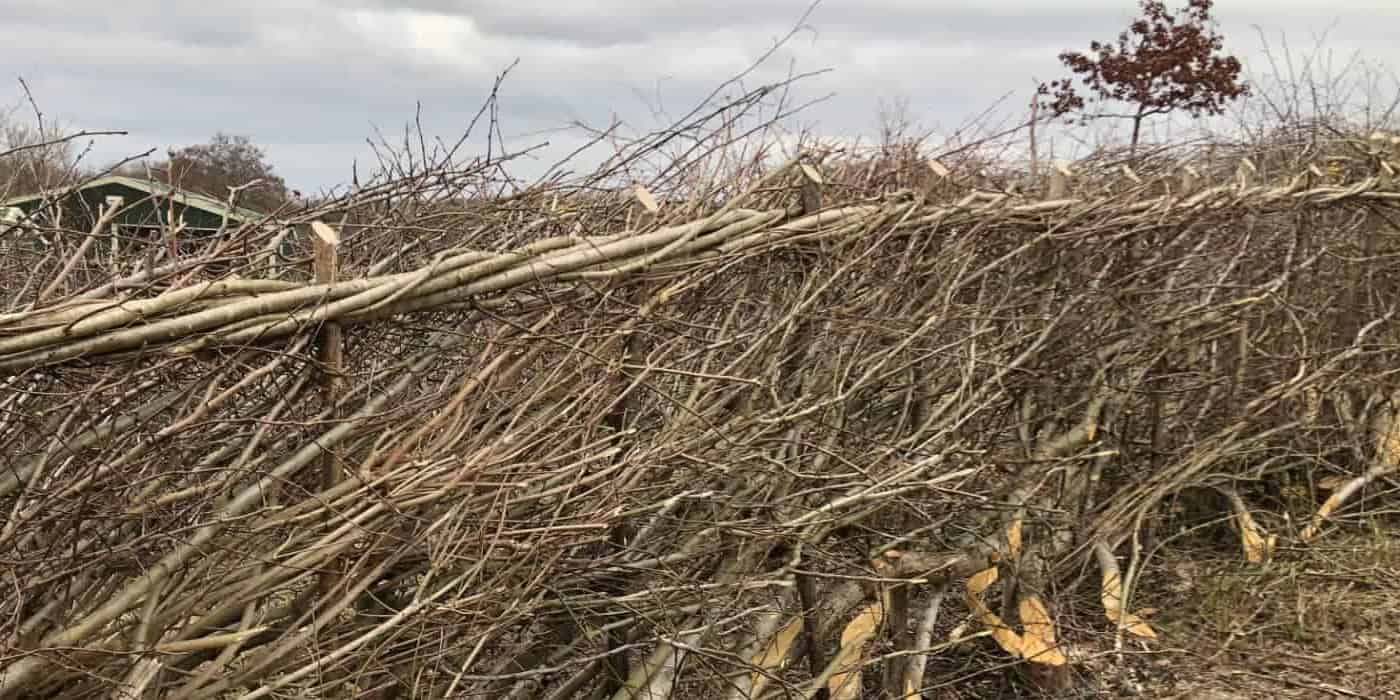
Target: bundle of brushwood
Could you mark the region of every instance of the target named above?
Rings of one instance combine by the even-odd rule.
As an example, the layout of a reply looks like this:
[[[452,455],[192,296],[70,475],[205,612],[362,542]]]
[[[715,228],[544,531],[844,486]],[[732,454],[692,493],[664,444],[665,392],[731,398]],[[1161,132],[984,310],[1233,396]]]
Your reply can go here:
[[[6,264],[0,330],[0,638],[0,698],[648,698],[909,697],[967,676],[971,654],[994,670],[1014,660],[1047,686],[1097,682],[1072,670],[1081,659],[1128,639],[1151,645],[1157,632],[1132,610],[1132,581],[1153,574],[1137,547],[1167,525],[1169,498],[1190,497],[1234,519],[1245,557],[1276,557],[1276,542],[1323,536],[1351,492],[1400,466],[1390,419],[1400,347],[1395,225],[1400,196],[1387,163],[1349,176],[1312,169],[1263,174],[1247,163],[1188,171],[1170,160],[1064,168],[1029,192],[986,192],[957,181],[957,166],[933,161],[919,187],[863,194],[857,168],[805,155],[684,198],[541,185],[508,197],[462,196],[485,169],[418,171],[276,223],[249,223],[189,257],[86,262],[92,232],[47,231],[50,248],[19,247]],[[1303,530],[1256,508],[1271,487],[1303,470],[1350,479]],[[289,259],[288,241],[316,253]]]

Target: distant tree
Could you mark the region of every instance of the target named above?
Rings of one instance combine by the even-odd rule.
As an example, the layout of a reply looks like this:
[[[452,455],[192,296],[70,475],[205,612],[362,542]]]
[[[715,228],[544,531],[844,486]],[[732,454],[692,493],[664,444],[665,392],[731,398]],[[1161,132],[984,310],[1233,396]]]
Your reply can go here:
[[[65,139],[66,133],[60,127],[46,125],[38,126],[17,118],[10,112],[0,112],[0,199],[71,184],[79,175],[72,141]]]
[[[282,177],[276,174],[273,166],[267,159],[265,151],[245,136],[226,134],[220,131],[208,143],[187,146],[170,152],[168,159],[151,167],[153,174],[178,186],[221,199],[227,198],[234,187],[244,187],[239,191],[237,203],[241,206],[267,211],[275,210],[288,200],[290,193]]]
[[[1162,1],[1140,0],[1141,15],[1119,36],[1116,44],[1091,41],[1089,54],[1067,51],[1060,54],[1059,58],[1093,95],[1087,99],[1076,90],[1073,76],[1038,86],[1045,105],[1056,117],[1079,112],[1083,121],[1100,115],[1132,119],[1131,151],[1136,152],[1143,121],[1151,116],[1180,111],[1195,117],[1221,114],[1228,102],[1248,94],[1250,87],[1239,80],[1242,67],[1237,58],[1222,54],[1223,39],[1214,29],[1216,24],[1211,14],[1213,0],[1191,0],[1177,13],[1169,12]],[[1127,114],[1088,115],[1085,108],[1089,102],[1109,100],[1128,103],[1135,107]]]

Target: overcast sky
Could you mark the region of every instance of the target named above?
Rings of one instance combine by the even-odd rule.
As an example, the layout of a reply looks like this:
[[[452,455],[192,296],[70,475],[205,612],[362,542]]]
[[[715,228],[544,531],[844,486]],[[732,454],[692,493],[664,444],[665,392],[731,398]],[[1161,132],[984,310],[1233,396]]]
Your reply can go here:
[[[204,141],[217,130],[247,135],[263,146],[291,186],[312,190],[349,181],[351,160],[367,156],[364,142],[376,127],[399,134],[420,101],[428,133],[452,140],[476,111],[498,72],[520,59],[502,92],[501,117],[506,133],[518,144],[550,140],[556,150],[579,144],[579,134],[555,131],[576,119],[603,125],[614,114],[640,129],[660,125],[654,108],[683,113],[721,82],[747,67],[802,17],[811,0],[568,0],[554,3],[525,0],[238,0],[234,3],[143,0],[0,0],[1,104],[15,105],[22,97],[16,78],[25,78],[45,112],[73,127],[128,130],[129,136],[102,138],[94,151],[99,159]],[[790,70],[830,72],[798,83],[799,98],[833,97],[800,114],[801,123],[838,138],[872,133],[880,101],[903,99],[924,126],[951,128],[1010,94],[1006,108],[1025,105],[1035,80],[1059,77],[1058,51],[1116,35],[1134,15],[1135,0],[822,0],[807,18],[806,26],[749,83],[777,79]],[[1355,52],[1388,69],[1400,68],[1400,0],[1218,0],[1216,11],[1228,44],[1253,70],[1265,70],[1258,26],[1273,43],[1286,39],[1300,56],[1325,32],[1338,67]]]

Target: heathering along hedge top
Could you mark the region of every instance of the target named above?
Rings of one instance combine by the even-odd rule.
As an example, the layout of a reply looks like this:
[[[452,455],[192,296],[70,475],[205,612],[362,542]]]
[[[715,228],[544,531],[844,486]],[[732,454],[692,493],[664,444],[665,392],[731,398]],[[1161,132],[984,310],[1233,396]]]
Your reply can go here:
[[[786,210],[752,210],[729,206],[703,219],[646,232],[631,231],[605,236],[547,238],[511,252],[444,251],[418,271],[321,284],[296,284],[245,279],[217,280],[168,291],[149,299],[95,299],[0,316],[0,372],[13,373],[58,362],[132,350],[179,353],[220,346],[232,346],[287,336],[324,321],[356,323],[398,314],[471,304],[487,304],[512,292],[547,283],[563,284],[610,278],[639,270],[671,269],[721,256],[786,242],[855,235],[881,220],[895,220],[899,230],[912,233],[931,227],[1007,227],[1026,231],[1029,245],[1037,236],[1072,235],[1077,225],[1130,229],[1145,222],[1186,221],[1205,214],[1242,210],[1265,212],[1331,205],[1341,202],[1395,202],[1400,196],[1376,176],[1345,186],[1304,187],[1309,178],[1302,174],[1283,186],[1220,185],[1186,197],[1163,195],[1148,197],[1146,185],[1111,197],[1025,202],[1000,194],[972,195],[954,205],[923,203],[908,195],[889,197],[883,202],[833,208],[794,219]]]

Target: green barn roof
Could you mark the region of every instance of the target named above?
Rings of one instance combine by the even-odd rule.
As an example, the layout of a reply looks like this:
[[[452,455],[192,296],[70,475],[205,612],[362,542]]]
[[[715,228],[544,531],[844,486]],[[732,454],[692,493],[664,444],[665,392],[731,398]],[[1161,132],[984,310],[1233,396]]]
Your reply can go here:
[[[142,198],[152,196],[157,199],[174,201],[187,210],[193,210],[201,214],[205,223],[227,219],[234,225],[264,219],[267,214],[241,207],[229,207],[226,202],[192,191],[176,188],[164,183],[121,175],[111,175],[91,180],[74,187],[59,188],[10,198],[0,203],[0,211],[12,208],[31,214],[42,202],[76,194],[80,196],[97,191],[108,193],[122,192]],[[200,228],[211,228],[207,225]]]

